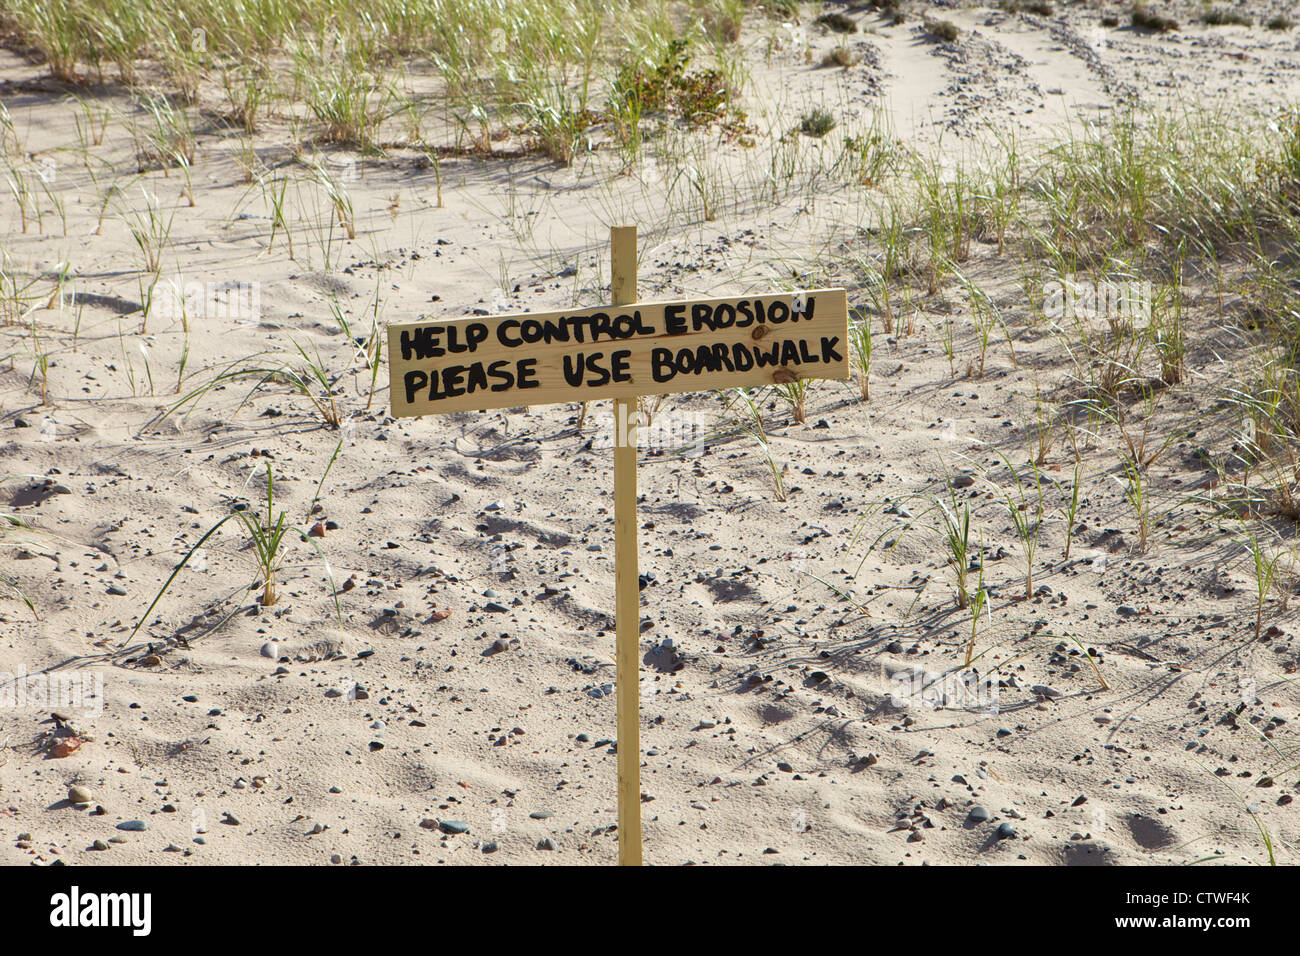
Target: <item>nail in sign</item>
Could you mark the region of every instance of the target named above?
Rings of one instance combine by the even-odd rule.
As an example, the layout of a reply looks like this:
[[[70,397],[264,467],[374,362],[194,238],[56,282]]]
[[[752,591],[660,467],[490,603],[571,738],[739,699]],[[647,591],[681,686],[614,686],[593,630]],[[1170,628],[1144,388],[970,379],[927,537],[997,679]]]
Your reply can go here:
[[[846,292],[840,288],[771,295],[605,306],[579,310],[389,324],[389,358],[392,414],[397,417],[762,385],[808,379],[843,379],[849,377]]]

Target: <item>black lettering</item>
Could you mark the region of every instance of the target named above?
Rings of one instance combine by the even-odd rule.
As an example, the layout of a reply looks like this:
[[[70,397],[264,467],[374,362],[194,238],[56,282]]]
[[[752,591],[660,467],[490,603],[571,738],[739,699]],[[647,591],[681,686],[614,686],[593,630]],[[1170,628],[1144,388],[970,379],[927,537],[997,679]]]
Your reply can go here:
[[[790,316],[790,308],[788,304],[782,301],[778,300],[769,307],[767,314],[768,321],[777,324],[785,322]]]
[[[768,350],[762,350],[755,348],[752,350],[758,367],[762,368],[772,365],[778,364],[779,358],[780,346],[780,342],[774,342]]]
[[[426,373],[420,370],[408,370],[403,377],[407,405],[414,402],[416,393],[428,384],[428,377]],[[405,336],[405,331],[401,334]]]
[[[631,354],[631,350],[618,350],[611,355],[612,375],[615,382],[627,382],[632,380],[629,368],[629,362]]]
[[[497,329],[498,332],[497,336],[498,340],[502,345],[513,348],[522,344],[522,341],[516,337],[512,339],[507,337],[508,332],[519,327],[519,320],[515,319],[507,319],[498,324]]]
[[[586,360],[587,370],[596,377],[588,381],[589,387],[597,387],[605,385],[610,379],[609,373],[600,362],[603,356],[602,352],[597,352],[589,355]]]
[[[754,320],[754,313],[748,300],[743,300],[737,305],[737,310],[741,318],[736,321],[736,328],[744,328],[753,324]]]
[[[475,351],[478,345],[487,340],[489,333],[489,328],[483,323],[473,323],[466,327],[466,337],[469,352]]]
[[[540,387],[540,382],[536,379],[537,369],[537,358],[529,358],[520,360],[517,364],[517,386],[522,389]]]
[[[400,334],[400,347],[403,360],[410,361],[413,357],[421,360],[440,356],[445,353],[437,344],[437,327],[424,326],[413,329],[403,329]]]
[[[443,397],[456,397],[466,393],[461,386],[461,378],[466,370],[464,366],[447,366],[442,369]]]
[[[488,369],[489,375],[500,380],[490,386],[490,390],[495,392],[506,391],[513,387],[515,377],[509,368],[509,362],[502,360],[491,363]]]
[[[572,356],[567,354],[563,356],[563,372],[566,382],[570,387],[577,388],[581,386],[583,381],[584,353],[579,352]]]
[[[467,391],[470,393],[487,388],[487,379],[486,370],[482,362],[475,362],[468,367],[467,372]]]
[[[708,372],[717,371],[713,364],[714,354],[711,347],[707,345],[701,345],[696,348],[693,357],[693,370],[694,374],[699,374],[702,372]]]
[[[838,335],[833,337],[821,337],[822,361],[828,363],[843,361],[843,357],[837,350],[839,339]]]
[[[549,343],[555,341],[570,342],[571,327],[570,323],[562,318],[558,321],[547,320],[542,323],[546,342]]]
[[[671,335],[679,335],[684,334],[688,331],[684,315],[685,306],[681,304],[671,304],[664,307],[664,319],[666,332]],[[656,379],[656,381],[666,381],[666,379]]]
[[[666,348],[658,347],[651,350],[651,375],[654,383],[663,383],[673,379],[675,372],[672,365],[672,351]],[[669,309],[680,309],[680,306],[670,306]]]
[[[710,321],[712,310],[708,304],[702,303],[697,303],[692,305],[691,309],[692,315],[692,326],[694,331],[700,331],[707,326],[711,332],[713,327]]]

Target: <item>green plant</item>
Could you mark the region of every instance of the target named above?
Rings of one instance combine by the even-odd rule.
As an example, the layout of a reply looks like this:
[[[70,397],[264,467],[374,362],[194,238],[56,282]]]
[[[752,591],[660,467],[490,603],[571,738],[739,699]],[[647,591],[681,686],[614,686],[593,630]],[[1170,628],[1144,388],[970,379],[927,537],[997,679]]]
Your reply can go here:
[[[1134,5],[1131,14],[1131,23],[1133,27],[1160,33],[1174,31],[1179,29],[1179,23],[1175,20],[1153,13],[1145,4],[1139,3]]]
[[[816,18],[815,23],[825,26],[832,31],[844,34],[856,33],[858,29],[856,21],[842,13],[836,12],[828,12]]]
[[[1017,497],[1013,498],[1009,492],[1005,493],[1005,504],[1015,532],[1020,541],[1026,564],[1025,576],[1024,601],[1033,597],[1033,581],[1034,561],[1040,534],[1044,510],[1042,480],[1036,468],[1031,465],[1033,480],[1032,498],[1027,498],[1021,476],[1004,457],[1004,461],[1011,472],[1016,485]]]
[[[249,134],[256,133],[259,127],[258,114],[265,104],[270,78],[260,65],[254,66],[243,62],[232,69],[222,69],[222,84],[227,104],[224,118]]]
[[[19,213],[22,233],[26,235],[29,218],[35,218],[40,224],[40,206],[32,190],[29,177],[21,168],[6,159],[8,170],[7,185],[15,200]]]
[[[297,67],[308,107],[322,125],[321,141],[371,150],[375,148],[377,135],[381,124],[401,109],[392,107],[395,97],[393,90],[383,79],[374,77],[362,54],[344,52],[339,57],[322,57],[308,47],[299,51]]]
[[[1183,380],[1185,372],[1186,343],[1181,294],[1177,283],[1169,287],[1160,289],[1153,300],[1149,332],[1159,361],[1161,382],[1170,386],[1180,384]]]
[[[526,130],[531,135],[534,148],[563,165],[570,166],[579,150],[585,142],[585,131],[600,119],[595,113],[587,109],[580,95],[570,93],[559,82],[547,86],[532,98],[524,102],[521,107],[526,116]]]
[[[826,52],[823,56],[821,63],[822,67],[838,67],[846,69],[858,63],[858,57],[844,41]]]
[[[1072,545],[1076,517],[1080,501],[1081,479],[1081,463],[1076,460],[1071,487],[1071,497],[1065,515],[1066,522],[1065,537],[1066,541],[1063,560],[1068,562]]]
[[[1253,22],[1249,16],[1236,10],[1222,7],[1212,7],[1204,12],[1201,17],[1201,21],[1207,25],[1215,26],[1234,25],[1250,26]]]
[[[956,604],[958,608],[964,609],[970,606],[971,598],[968,588],[968,578],[970,559],[970,534],[971,516],[969,504],[965,502],[958,505],[955,490],[950,481],[948,490],[951,506],[943,502],[938,503],[942,537],[947,553],[947,562],[954,572],[956,588]],[[982,569],[982,552],[980,561]]]
[[[148,424],[157,425],[185,406],[195,404],[213,390],[239,381],[253,380],[253,385],[232,414],[237,414],[262,387],[278,383],[307,399],[324,424],[337,429],[342,423],[342,413],[335,399],[339,376],[328,371],[317,349],[310,356],[300,343],[293,342],[295,349],[303,364],[298,364],[290,357],[267,363],[261,356],[238,359],[226,365],[178,400],[157,414]]]
[[[288,245],[288,256],[292,260],[294,256],[292,235],[285,212],[285,197],[288,184],[288,177],[281,177],[270,182],[260,181],[263,197],[270,209],[271,229],[267,250],[269,254],[273,249],[276,236],[279,231],[283,231]]]
[[[803,424],[806,419],[806,403],[807,395],[812,380],[795,378],[791,381],[778,384],[774,386],[774,393],[790,406],[792,419],[797,424]]]
[[[802,134],[815,138],[821,138],[828,134],[837,125],[837,121],[831,112],[822,107],[816,107],[810,111],[803,114],[800,120],[799,129]]]
[[[862,186],[874,186],[879,184],[890,167],[896,153],[895,145],[881,133],[873,130],[868,132],[844,137],[840,156],[837,160],[837,167],[847,173],[850,181]]]
[[[1000,5],[1003,10],[1010,13],[1019,13],[1024,12],[1046,17],[1052,16],[1054,11],[1050,3],[1039,0],[1002,0]]]
[[[348,239],[355,239],[356,235],[354,211],[350,195],[338,180],[328,172],[320,160],[313,163],[314,178],[324,191],[338,219],[338,223],[346,232]]]
[[[1255,531],[1248,531],[1246,549],[1250,555],[1256,588],[1256,607],[1254,635],[1257,640],[1261,637],[1266,599],[1274,587],[1280,560],[1285,556],[1281,550],[1270,555]]]
[[[1034,419],[1025,425],[1025,435],[1029,448],[1032,463],[1041,468],[1046,462],[1056,437],[1059,418],[1055,409],[1043,399],[1037,383],[1035,381]]]
[[[1150,497],[1144,470],[1132,458],[1125,458],[1122,463],[1125,479],[1121,484],[1124,490],[1124,497],[1135,514],[1139,539],[1138,551],[1143,554],[1147,549],[1150,527]]]
[[[969,600],[969,604],[971,612],[971,629],[969,639],[967,643],[965,659],[963,667],[968,669],[972,663],[976,642],[979,622],[985,611],[989,600],[987,591],[984,586],[984,553],[983,542],[981,538],[978,555],[978,577],[974,591]]]
[[[170,245],[170,236],[175,214],[175,209],[164,211],[161,198],[141,187],[141,194],[145,202],[143,210],[133,210],[127,220],[128,227],[139,251],[144,272],[156,276],[160,273],[163,253]]]
[[[785,466],[777,461],[774,454],[762,423],[760,404],[746,389],[738,388],[732,390],[733,395],[737,398],[746,414],[741,420],[740,428],[757,443],[762,451],[773,482],[775,497],[784,503],[787,497],[784,480]]]
[[[209,528],[188,550],[172,571],[147,609],[121,646],[129,643],[147,622],[154,609],[177,577],[208,539],[214,536],[225,523],[233,518],[244,527],[253,553],[258,576],[248,590],[262,590],[260,602],[266,608],[278,602],[277,581],[283,568],[286,554],[286,539],[296,539],[310,546],[321,561],[333,598],[336,614],[341,624],[341,607],[332,569],[322,549],[305,530],[288,525],[286,511],[275,512],[273,469],[269,461],[265,464],[266,478],[266,521],[262,521],[259,515],[249,509],[231,511]]]
[[[1270,832],[1261,820],[1255,805],[1249,802],[1225,779],[1194,757],[1190,758],[1216,781],[1226,788],[1250,818],[1254,828],[1254,832],[1265,852],[1267,861],[1270,866],[1277,866],[1275,842]],[[1193,861],[1192,864],[1220,859],[1218,854]]]
[[[18,544],[27,539],[16,537],[19,531],[33,533],[34,529],[26,520],[16,514],[0,512],[0,543],[7,545]],[[0,570],[0,584],[10,591],[39,619],[39,615],[31,599],[17,579],[6,571]]]
[[[868,321],[865,316],[849,325],[849,335],[853,360],[858,372],[859,393],[862,401],[868,401],[870,397],[870,372],[873,338]]]
[[[923,17],[923,26],[926,32],[938,39],[949,43],[956,42],[960,33],[959,28],[950,21],[935,19],[927,15]]]
[[[138,172],[144,172],[151,167],[160,166],[166,172],[170,167],[177,166],[189,167],[193,165],[197,148],[196,138],[186,110],[176,108],[169,99],[159,96],[151,96],[144,99],[140,105],[152,122],[142,139],[134,126],[131,130],[136,137]]]

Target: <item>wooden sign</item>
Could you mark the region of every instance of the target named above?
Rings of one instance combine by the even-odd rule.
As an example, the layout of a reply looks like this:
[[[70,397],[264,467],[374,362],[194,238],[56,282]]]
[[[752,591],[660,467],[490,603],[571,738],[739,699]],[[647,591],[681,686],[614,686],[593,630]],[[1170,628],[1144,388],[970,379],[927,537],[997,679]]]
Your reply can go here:
[[[636,227],[611,229],[612,306],[561,312],[399,323],[389,325],[390,406],[394,417],[613,398],[618,423],[614,452],[616,664],[619,864],[638,865],[642,862],[639,721],[640,598],[636,514],[637,491],[636,448],[638,396],[794,382],[810,378],[840,379],[849,377],[846,292],[838,288],[759,296],[637,304]]]
[[[847,304],[844,290],[821,290],[773,295],[635,304],[558,312],[390,324],[388,331],[393,417],[662,394],[792,382],[797,379],[848,378]]]

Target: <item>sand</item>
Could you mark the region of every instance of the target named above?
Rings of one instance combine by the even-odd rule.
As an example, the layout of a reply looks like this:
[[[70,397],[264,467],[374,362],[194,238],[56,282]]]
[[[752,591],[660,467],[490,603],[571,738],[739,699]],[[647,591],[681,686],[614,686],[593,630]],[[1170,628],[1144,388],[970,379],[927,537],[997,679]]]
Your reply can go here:
[[[79,111],[37,65],[0,52],[0,91],[34,164],[48,157],[67,206],[21,234],[12,202],[2,208],[9,269],[29,279],[71,263],[81,309],[55,301],[36,312],[51,360],[43,406],[22,327],[3,329],[14,360],[0,375],[0,466],[9,508],[39,529],[3,559],[39,612],[0,596],[0,671],[102,680],[102,708],[41,704],[0,707],[0,862],[12,864],[612,864],[617,856],[614,749],[612,452],[600,442],[609,403],[593,406],[580,432],[576,405],[393,421],[329,308],[333,296],[361,337],[371,322],[596,304],[608,279],[607,226],[625,218],[642,224],[642,297],[749,294],[803,274],[845,282],[855,307],[866,301],[843,259],[867,213],[858,191],[814,185],[771,202],[738,187],[711,222],[667,215],[653,171],[618,178],[600,151],[566,169],[538,156],[442,159],[442,204],[428,163],[398,147],[379,158],[323,148],[352,195],[357,238],[346,240],[310,188],[291,186],[299,213],[319,225],[294,229],[295,260],[215,124],[200,125],[190,206],[180,171],[134,173],[135,144],[118,118],[93,153],[121,173],[125,202],[140,215],[144,188],[175,215],[162,274],[184,284],[257,283],[260,314],[152,315],[142,331],[139,250],[116,202],[97,231],[99,193],[74,152]],[[1000,504],[1023,463],[1035,381],[1051,389],[1069,373],[1054,339],[1018,325],[1014,353],[994,342],[982,379],[962,375],[977,355],[964,302],[950,289],[920,303],[913,335],[877,335],[870,402],[846,384],[815,387],[804,425],[774,406],[766,425],[789,495],[781,502],[755,442],[732,434],[693,444],[727,417],[712,394],[671,397],[658,412],[677,436],[643,452],[639,475],[643,607],[641,675],[645,854],[651,864],[1177,864],[1217,854],[1227,863],[1264,859],[1248,803],[1281,844],[1296,838],[1295,777],[1266,778],[1300,703],[1291,679],[1299,652],[1290,620],[1255,642],[1253,584],[1240,549],[1198,533],[1207,511],[1188,504],[1141,555],[1109,451],[1085,452],[1082,519],[1067,563],[1062,518],[1074,465],[1062,439],[1043,462],[1047,509],[1032,598],[1022,602],[1024,555]],[[938,10],[964,31],[953,49],[861,10],[860,63],[843,71],[815,65],[840,38],[807,24],[812,63],[793,44],[766,58],[756,29],[749,69],[768,124],[820,102],[862,117],[879,106],[899,139],[957,160],[990,128],[1035,140],[1133,103],[1279,104],[1300,94],[1300,33],[1190,24],[1168,37],[1102,29],[1083,4],[1047,18],[976,8]],[[956,683],[970,616],[955,607],[928,505],[960,471],[984,523],[991,607],[977,637],[981,673],[1002,682],[985,698]],[[251,552],[231,519],[132,634],[175,562],[238,501],[259,508],[268,461],[290,521],[313,536],[343,591],[338,618],[323,564],[309,544],[294,540],[275,606],[257,605]],[[234,382],[158,422],[157,416],[228,363],[257,353],[290,354],[296,341],[340,374],[342,430],[324,427],[309,401],[281,387]],[[1202,297],[1192,309],[1199,383],[1228,381],[1241,354],[1213,339],[1215,303]],[[1198,438],[1172,446],[1152,474],[1168,501],[1207,478]],[[1013,315],[1024,295],[992,245],[977,244],[969,268]],[[1210,392],[1185,388],[1169,399],[1161,421],[1184,422]],[[286,162],[284,130],[270,126],[257,140],[268,168]],[[85,743],[59,758],[53,710],[68,718]],[[744,147],[726,143],[707,154],[721,169],[746,170]],[[951,315],[959,328],[955,376],[935,331]],[[125,117],[131,101],[108,90],[96,102]],[[1107,691],[1077,653],[1096,647]],[[88,806],[67,802],[71,784],[91,790]]]

